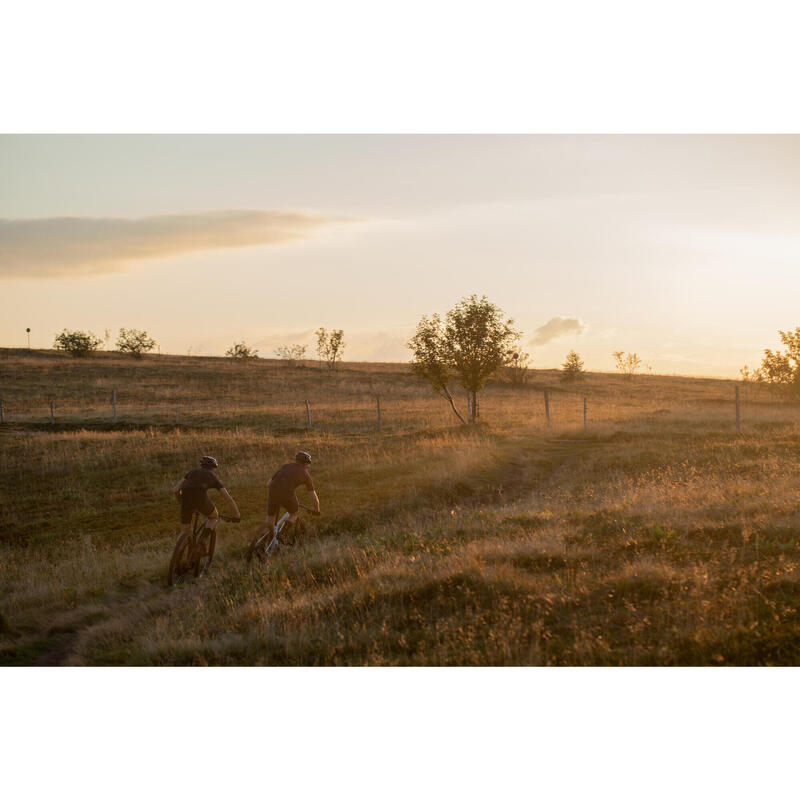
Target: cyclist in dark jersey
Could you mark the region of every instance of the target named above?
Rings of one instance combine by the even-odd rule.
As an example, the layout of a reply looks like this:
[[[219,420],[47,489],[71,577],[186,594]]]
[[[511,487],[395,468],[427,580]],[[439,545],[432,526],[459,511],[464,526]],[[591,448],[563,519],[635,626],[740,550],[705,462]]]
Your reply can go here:
[[[295,455],[295,461],[283,465],[274,474],[268,484],[266,519],[257,532],[261,535],[273,527],[281,507],[285,508],[290,514],[287,525],[295,524],[299,509],[299,504],[295,491],[299,486],[304,485],[313,504],[315,514],[320,514],[320,502],[308,469],[311,462],[311,456],[304,450]]]
[[[181,532],[189,532],[191,528],[192,514],[197,511],[208,517],[207,527],[213,530],[216,526],[219,518],[217,509],[207,494],[208,490],[213,488],[219,491],[231,507],[236,518],[241,518],[237,504],[217,476],[218,463],[216,459],[206,455],[200,462],[200,467],[188,471],[183,478],[175,487],[173,492],[180,503],[180,514]]]

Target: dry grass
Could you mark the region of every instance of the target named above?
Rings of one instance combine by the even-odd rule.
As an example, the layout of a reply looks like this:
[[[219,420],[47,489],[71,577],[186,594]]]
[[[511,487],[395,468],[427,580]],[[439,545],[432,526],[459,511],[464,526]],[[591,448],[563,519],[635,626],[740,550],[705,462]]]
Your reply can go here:
[[[795,664],[800,656],[800,498],[797,493],[799,408],[748,388],[744,395],[744,435],[734,436],[731,382],[643,375],[635,380],[593,374],[579,387],[562,386],[554,373],[538,372],[525,388],[496,383],[487,389],[482,407],[485,423],[473,431],[456,426],[444,403],[415,382],[401,365],[348,365],[332,380],[310,365],[289,369],[274,362],[243,364],[217,359],[148,358],[139,362],[106,356],[83,362],[56,354],[3,351],[0,362],[7,423],[0,434],[0,663],[30,664]],[[222,526],[217,558],[208,577],[170,591],[163,584],[174,535],[176,510],[168,488],[205,451],[222,459],[222,476],[245,512],[242,526]],[[304,543],[259,572],[246,570],[243,550],[262,513],[267,473],[300,445],[312,449],[325,516],[316,521]],[[108,423],[110,387],[120,394],[120,423],[115,430]],[[553,424],[545,426],[542,391],[551,391]],[[383,397],[384,428],[376,431],[374,395]],[[312,404],[316,429],[304,431],[306,397]],[[57,398],[57,426],[48,425],[47,401]],[[590,427],[582,430],[582,396],[589,397]]]

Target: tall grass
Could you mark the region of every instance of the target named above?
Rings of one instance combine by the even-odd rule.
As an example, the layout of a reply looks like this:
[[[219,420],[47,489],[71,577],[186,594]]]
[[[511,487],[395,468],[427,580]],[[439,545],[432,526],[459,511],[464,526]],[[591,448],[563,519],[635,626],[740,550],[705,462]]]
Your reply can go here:
[[[156,357],[138,362],[108,356],[84,362],[48,355],[8,354],[0,360],[8,420],[0,439],[0,661],[5,663],[134,664],[797,664],[800,639],[800,501],[796,484],[800,415],[795,405],[752,390],[743,392],[744,432],[735,436],[731,382],[644,375],[631,381],[612,375],[590,375],[582,386],[563,386],[554,373],[536,372],[529,386],[490,385],[482,405],[483,423],[472,430],[457,425],[444,403],[412,380],[402,365],[348,365],[333,380],[309,365],[243,364],[223,360]],[[163,581],[174,538],[177,509],[168,492],[180,475],[207,451],[221,459],[221,476],[245,512],[242,526],[221,525],[217,557],[207,578],[169,591]],[[245,547],[263,512],[266,479],[300,446],[311,449],[324,513],[297,549],[283,551],[269,567],[251,572],[244,564]],[[119,390],[121,424],[115,429],[83,419],[94,401],[98,420],[111,385]],[[33,411],[50,394],[60,397],[61,424],[49,427]],[[158,399],[168,393],[182,401],[185,420],[176,426]],[[383,396],[384,428],[376,430],[374,394]],[[542,389],[551,391],[552,425],[545,425]],[[305,431],[304,397],[311,400],[315,427]],[[583,395],[589,398],[589,428],[582,428]]]

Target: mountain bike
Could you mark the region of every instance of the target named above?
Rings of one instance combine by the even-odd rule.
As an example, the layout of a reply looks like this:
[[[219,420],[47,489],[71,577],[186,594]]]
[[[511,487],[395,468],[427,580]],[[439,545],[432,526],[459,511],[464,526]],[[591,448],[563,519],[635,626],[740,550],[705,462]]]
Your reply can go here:
[[[290,515],[287,510],[275,523],[272,530],[268,530],[261,535],[256,534],[248,549],[247,558],[248,565],[256,559],[262,564],[274,556],[280,546],[291,548],[295,546],[305,533],[306,529],[304,522],[299,516],[293,526],[287,527],[287,522]],[[300,508],[315,513],[313,509],[300,504]]]
[[[183,532],[178,536],[170,562],[168,570],[168,586],[180,585],[190,573],[198,578],[203,576],[214,556],[216,541],[216,530],[207,526],[209,519],[195,510],[193,517],[193,526],[191,532]],[[218,518],[227,522],[240,522],[239,518],[222,515]]]

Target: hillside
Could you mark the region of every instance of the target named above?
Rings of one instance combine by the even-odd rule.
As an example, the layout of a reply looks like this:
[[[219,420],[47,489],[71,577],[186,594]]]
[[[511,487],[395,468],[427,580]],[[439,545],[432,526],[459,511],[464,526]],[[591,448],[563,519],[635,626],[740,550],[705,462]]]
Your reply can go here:
[[[800,408],[743,386],[741,436],[736,436],[733,382],[709,379],[591,374],[579,385],[562,384],[554,371],[535,371],[523,387],[496,380],[483,393],[479,426],[461,427],[444,401],[411,377],[406,364],[346,364],[332,377],[310,362],[291,367],[276,361],[153,356],[138,361],[107,353],[83,360],[50,351],[0,352],[0,393],[5,421],[0,427],[0,664],[795,664],[800,654],[799,575],[800,507],[797,487]],[[243,509],[242,525],[221,525],[217,555],[208,576],[171,590],[164,583],[178,516],[169,489],[205,452],[221,460],[220,475]],[[283,551],[269,568],[252,571],[245,566],[244,549],[263,515],[266,478],[300,447],[311,450],[323,512],[299,548]],[[549,394],[551,421],[545,420],[544,391]],[[112,391],[117,396],[117,423],[112,420]]]

